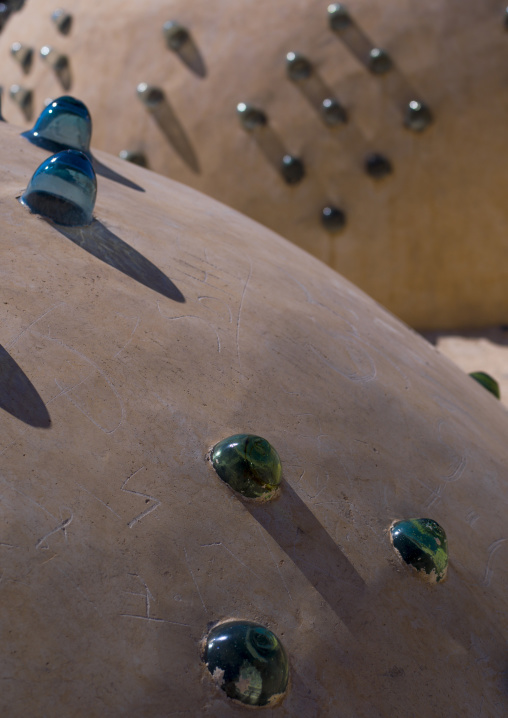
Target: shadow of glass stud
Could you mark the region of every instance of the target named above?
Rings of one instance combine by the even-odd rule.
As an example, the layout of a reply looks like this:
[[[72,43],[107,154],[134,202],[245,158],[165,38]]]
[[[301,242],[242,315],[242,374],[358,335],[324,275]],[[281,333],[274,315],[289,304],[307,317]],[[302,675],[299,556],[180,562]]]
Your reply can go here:
[[[234,490],[247,498],[258,498],[269,499],[273,497],[281,482],[282,471],[280,459],[277,452],[266,439],[255,435],[245,434],[238,434],[229,437],[219,442],[213,448],[210,456],[212,464],[219,477]]]
[[[289,78],[294,81],[298,81],[306,79],[311,76],[313,71],[311,62],[305,57],[299,53],[289,52],[286,56],[286,69]]]
[[[10,87],[10,97],[19,107],[23,113],[26,119],[29,119],[32,113],[32,108],[33,94],[31,90],[23,87],[18,84],[15,84]]]
[[[329,5],[327,9],[330,26],[332,30],[337,31],[345,30],[352,25],[352,20],[346,7],[341,4],[334,3]]]
[[[72,26],[73,16],[65,10],[61,8],[54,11],[51,15],[51,19],[57,29],[61,34],[66,35],[70,32]]]
[[[282,157],[280,165],[280,169],[282,176],[286,183],[291,185],[299,183],[305,175],[305,168],[303,162],[298,158],[288,154],[287,154]]]
[[[331,205],[323,208],[321,215],[321,220],[324,227],[327,231],[332,233],[342,230],[346,223],[346,214],[341,210]]]
[[[442,581],[446,576],[448,561],[448,550],[446,534],[442,527],[434,520],[426,518],[411,519],[394,522],[390,528],[390,538],[395,551],[404,562],[416,570],[421,577],[428,582],[435,583]]]
[[[217,686],[223,690],[230,699],[251,706],[274,706],[281,701],[287,689],[289,676],[289,663],[284,647],[276,635],[264,626],[250,621],[231,620],[220,623],[211,629],[204,643],[203,659]]]
[[[119,157],[124,160],[145,168],[148,166],[146,156],[141,152],[131,151],[123,149],[119,153]]]
[[[335,126],[346,123],[348,119],[345,109],[340,105],[338,101],[332,98],[325,98],[321,104],[321,114],[326,124],[330,126]]]
[[[11,46],[10,51],[13,58],[18,62],[21,67],[23,72],[27,75],[30,70],[32,65],[33,59],[33,48],[22,44],[18,42],[14,42]]]
[[[368,156],[365,161],[365,170],[369,176],[375,179],[380,179],[392,173],[393,169],[390,160],[383,155],[375,153]]]
[[[368,64],[369,70],[374,74],[385,74],[394,66],[389,55],[383,50],[379,48],[372,48],[369,53]]]
[[[84,153],[74,150],[65,150],[48,158],[37,168],[20,200],[25,205],[33,212],[49,219],[58,224],[69,226],[80,226],[89,225],[93,220],[93,211],[95,203],[97,186],[95,173],[90,160]]]
[[[166,42],[168,48],[177,53],[189,40],[190,36],[187,29],[176,21],[167,21],[163,26],[163,32]]]
[[[63,149],[74,149],[89,153],[92,130],[92,122],[88,109],[81,101],[69,96],[62,96],[50,102],[40,114],[32,130],[28,131],[22,134],[33,143],[46,148],[53,152]]]
[[[426,129],[432,122],[432,115],[429,108],[423,103],[419,101],[413,100],[408,103],[404,124],[409,129],[416,132],[420,132]]]
[[[164,94],[161,89],[143,82],[137,85],[137,93],[140,100],[149,108],[156,108],[164,102]]]
[[[237,105],[237,114],[244,129],[251,131],[259,127],[267,126],[267,116],[263,111],[252,106],[242,102]]]
[[[469,376],[474,379],[490,392],[498,399],[500,399],[500,390],[498,382],[492,377],[488,374],[481,371],[469,373]]]

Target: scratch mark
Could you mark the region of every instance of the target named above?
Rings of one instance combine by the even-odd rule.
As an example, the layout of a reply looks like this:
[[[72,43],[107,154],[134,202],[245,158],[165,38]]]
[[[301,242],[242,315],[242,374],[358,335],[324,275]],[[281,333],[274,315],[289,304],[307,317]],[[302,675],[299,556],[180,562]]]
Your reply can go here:
[[[202,596],[198,585],[196,581],[188,560],[187,552],[185,547],[183,547],[184,552],[185,556],[185,561],[195,587],[205,612],[208,612]]]
[[[466,521],[471,527],[479,520],[480,516],[475,512],[473,508],[470,508],[467,513],[466,516]]]
[[[22,496],[29,501],[37,506],[41,510],[53,519],[58,520],[56,516],[55,516],[44,507],[36,501],[15,487],[3,477],[0,477],[6,485],[10,488],[16,493]]]
[[[138,596],[145,599],[145,615],[135,614],[120,614],[120,617],[128,617],[152,622],[163,623],[168,623],[174,625],[189,627],[187,624],[151,616],[151,600],[155,601],[155,599],[144,579],[140,575],[133,573],[128,574],[134,577],[142,583],[145,590],[144,593],[137,593],[129,591],[124,592],[134,596]]]
[[[136,323],[127,342],[125,343],[123,347],[114,354],[113,358],[117,358],[121,352],[123,352],[125,349],[130,343],[140,323],[140,317],[136,317]]]
[[[169,321],[181,319],[195,319],[199,321],[204,322],[210,330],[211,329],[215,333],[217,341],[218,349],[218,354],[221,350],[221,347],[219,335],[217,329],[205,319],[199,316],[195,315],[188,315],[168,316],[162,313],[159,305],[159,301],[157,301],[157,306],[159,312],[163,318]]]
[[[241,565],[245,568],[257,578],[261,577],[257,574],[248,566],[237,557],[226,545],[221,542],[215,542],[208,544],[202,544],[201,546],[202,548],[207,547],[221,546],[223,548]]]
[[[27,331],[42,319],[50,313],[56,308],[65,304],[65,302],[58,302],[52,306],[35,319],[24,329],[6,346],[8,350],[12,348]]]
[[[11,548],[13,548],[18,549],[22,547],[15,545],[13,545],[8,543],[0,542],[0,547]]]
[[[80,484],[77,484],[81,489],[90,495],[100,503],[118,518],[120,519],[121,518],[119,514],[114,511],[109,505],[104,502],[94,494]]]
[[[66,529],[71,523],[73,519],[73,515],[71,512],[71,516],[63,521],[56,527],[50,531],[44,536],[38,540],[35,546],[36,550],[42,547],[44,549],[49,549],[49,545],[45,546],[42,546],[43,542],[51,536],[61,530],[64,532],[65,541],[67,537]]]
[[[260,525],[258,523],[258,529],[263,540],[274,563],[276,569],[278,573],[284,587],[292,603],[293,600],[288,587],[284,578],[282,574],[278,563],[273,554],[267,541],[263,531]]]
[[[137,523],[145,517],[157,509],[161,502],[161,501],[150,495],[130,489],[126,489],[125,487],[128,482],[141,471],[147,467],[143,466],[125,480],[122,485],[121,490],[154,502],[154,504],[127,523],[128,527],[131,528]]]
[[[252,263],[250,259],[251,258],[247,258],[249,262],[249,273],[242,292],[239,308],[237,321],[236,332],[236,337],[237,355],[240,375],[242,373],[240,353],[240,347],[239,343],[240,329],[241,317],[244,301],[245,296],[248,285],[252,275]]]
[[[482,585],[486,587],[490,585],[494,574],[493,568],[492,570],[491,566],[492,562],[495,555],[499,549],[508,539],[499,539],[491,544],[488,549],[488,557],[486,566],[485,575],[483,580]]]

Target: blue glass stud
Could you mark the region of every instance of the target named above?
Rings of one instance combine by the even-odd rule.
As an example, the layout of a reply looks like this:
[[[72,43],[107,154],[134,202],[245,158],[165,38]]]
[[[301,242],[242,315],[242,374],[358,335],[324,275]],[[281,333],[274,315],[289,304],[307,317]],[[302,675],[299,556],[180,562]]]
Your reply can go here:
[[[93,213],[96,197],[97,186],[95,173],[91,161],[84,153],[74,150],[65,150],[48,158],[37,168],[20,200],[25,205],[34,213],[39,214],[59,224],[69,226],[81,226],[90,224],[93,220]]]
[[[261,110],[245,103],[242,102],[237,105],[237,114],[244,129],[252,131],[258,127],[266,126],[268,121],[265,113]]]
[[[62,96],[50,102],[41,113],[32,130],[25,132],[23,136],[29,139],[32,143],[54,152],[64,149],[75,149],[84,152],[89,152],[92,129],[92,122],[88,109],[81,101],[69,96]]]
[[[312,74],[313,71],[311,62],[305,57],[299,53],[289,52],[286,56],[286,67],[289,78],[294,81],[298,81],[309,78]]]
[[[327,231],[333,233],[343,229],[346,223],[346,216],[343,211],[331,205],[329,205],[324,207],[321,213],[321,220],[324,227]]]
[[[18,42],[14,42],[11,46],[10,51],[13,58],[18,62],[22,69],[25,74],[26,74],[30,71],[33,59],[33,48],[22,44]]]
[[[276,635],[264,626],[250,621],[230,620],[216,625],[209,633],[204,644],[203,659],[216,684],[225,692],[228,697],[243,704],[254,706],[275,706],[283,697],[287,689],[289,677],[289,663],[284,647]]]
[[[417,100],[413,100],[408,103],[406,110],[406,114],[404,123],[407,128],[416,132],[420,132],[426,129],[428,125],[432,123],[432,115],[429,108],[423,103]]]
[[[327,12],[328,12],[329,23],[332,30],[337,31],[344,30],[351,26],[352,20],[346,7],[341,4],[335,3],[328,6]]]
[[[291,185],[299,183],[305,175],[305,168],[303,162],[298,158],[292,155],[287,154],[282,157],[280,165],[281,174],[286,183]]]
[[[70,32],[72,25],[72,15],[63,9],[59,8],[51,14],[51,19],[55,25],[57,29],[61,34],[66,35]]]

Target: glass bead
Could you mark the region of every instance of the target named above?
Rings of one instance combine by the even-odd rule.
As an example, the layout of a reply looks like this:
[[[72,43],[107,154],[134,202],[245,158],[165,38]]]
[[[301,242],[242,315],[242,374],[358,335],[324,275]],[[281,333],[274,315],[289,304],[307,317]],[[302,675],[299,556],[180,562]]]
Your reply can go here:
[[[324,121],[331,126],[336,126],[347,122],[347,114],[345,110],[338,102],[338,101],[332,98],[325,98],[321,105],[321,111]]]
[[[328,6],[327,12],[328,12],[329,23],[332,30],[339,31],[346,29],[351,26],[352,20],[346,7],[341,4],[334,3]]]
[[[62,149],[75,149],[84,152],[89,152],[92,131],[92,122],[88,109],[81,101],[70,96],[62,96],[50,102],[41,113],[32,129],[22,134],[33,143],[46,148],[53,152]]]
[[[380,179],[392,173],[393,169],[390,161],[383,155],[375,153],[368,156],[365,161],[365,171],[372,177],[376,179]]]
[[[163,32],[168,48],[176,52],[182,48],[189,40],[190,36],[188,30],[176,21],[167,21],[163,26]]]
[[[341,210],[331,205],[323,208],[321,215],[322,224],[328,232],[335,232],[343,229],[346,223],[346,214]]]
[[[378,48],[372,48],[369,53],[368,64],[369,70],[374,74],[385,74],[394,66],[390,57],[383,49]]]
[[[286,56],[286,66],[288,75],[291,80],[297,81],[309,78],[312,74],[312,65],[309,60],[299,53],[289,52]]]
[[[281,481],[282,471],[280,459],[277,452],[265,438],[248,434],[237,434],[221,441],[214,446],[211,453],[212,464],[219,477],[233,489],[247,498],[271,498],[279,486]]]
[[[397,521],[393,523],[390,529],[391,540],[394,548],[403,561],[414,568],[423,578],[432,583],[442,581],[446,576],[448,561],[448,548],[446,535],[444,530],[435,520],[425,518]]]
[[[27,188],[21,198],[21,202],[33,212],[48,218],[58,224],[69,226],[81,226],[90,224],[93,220],[93,213],[96,197],[97,186],[95,173],[89,157],[81,152],[74,150],[64,150],[43,161],[32,177]]]
[[[488,374],[481,371],[479,371],[468,374],[498,399],[500,399],[500,390],[498,382],[492,377]]]
[[[267,126],[267,119],[266,115],[263,111],[245,103],[239,103],[237,106],[237,113],[244,129],[251,131],[258,127]]]
[[[232,620],[217,624],[208,634],[203,653],[203,659],[214,680],[230,699],[252,706],[273,706],[281,700],[287,688],[289,676],[289,662],[283,645],[273,632],[261,625],[250,621]]]
[[[423,103],[419,101],[413,100],[408,103],[406,111],[405,121],[404,123],[407,128],[416,132],[420,132],[426,129],[428,125],[432,123],[432,115],[429,108]]]
[[[298,158],[288,154],[287,154],[282,157],[280,167],[282,176],[286,183],[291,185],[299,183],[305,175],[305,168],[303,162]]]

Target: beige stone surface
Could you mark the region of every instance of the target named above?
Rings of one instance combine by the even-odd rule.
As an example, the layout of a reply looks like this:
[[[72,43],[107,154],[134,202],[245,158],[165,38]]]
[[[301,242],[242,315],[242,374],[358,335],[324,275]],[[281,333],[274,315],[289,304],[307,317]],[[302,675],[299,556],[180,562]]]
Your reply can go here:
[[[235,616],[256,620],[274,630],[287,648],[292,682],[282,706],[264,711],[263,716],[375,718],[456,716],[502,718],[508,711],[507,685],[508,591],[505,563],[508,547],[507,416],[504,408],[435,349],[334,271],[263,227],[193,190],[97,151],[100,161],[142,187],[142,192],[100,176],[95,223],[81,232],[63,231],[27,211],[17,200],[45,153],[19,137],[17,128],[1,123],[2,179],[0,194],[2,260],[0,542],[1,716],[158,717],[187,715],[226,718],[246,713],[216,689],[200,659],[200,643],[211,622]],[[244,503],[219,480],[204,457],[216,441],[243,430],[265,436],[282,456],[283,482],[280,499],[262,506]],[[418,580],[396,558],[386,532],[394,518],[432,517],[446,529],[450,550],[448,579],[434,588]]]
[[[13,41],[23,42],[38,50],[47,43],[70,58],[72,78],[71,92],[89,105],[94,119],[94,145],[116,154],[123,149],[145,151],[151,168],[192,186],[232,206],[268,226],[334,267],[411,325],[421,329],[480,326],[508,321],[506,242],[508,165],[504,159],[508,138],[508,113],[505,6],[497,0],[474,1],[352,0],[347,4],[365,42],[385,48],[394,60],[394,70],[383,77],[372,75],[339,37],[328,29],[324,0],[211,0],[207,1],[68,0],[62,5],[75,16],[70,35],[61,36],[50,20],[54,0],[37,0],[13,17],[0,39],[1,81],[7,89],[15,82],[34,90],[34,112],[40,112],[44,99],[65,93],[52,70],[38,56],[27,76],[8,53]],[[251,135],[241,129],[234,109],[241,100],[265,109],[273,131],[287,151],[301,157],[307,166],[307,178],[298,186],[287,187]],[[347,109],[351,121],[343,127],[328,130],[305,95],[286,77],[284,57],[288,51],[300,51],[311,60],[322,83]],[[188,27],[207,74],[199,76],[167,48],[160,28],[170,18]],[[172,145],[135,94],[140,81],[161,87],[166,95],[173,139]],[[428,103],[435,117],[435,124],[419,135],[403,128],[404,106],[415,97]],[[329,202],[345,210],[349,221],[345,231],[331,236],[320,226],[319,212]],[[371,151],[384,153],[394,165],[393,175],[378,183],[363,171],[364,159]],[[5,117],[16,124],[24,121],[19,108],[6,97]]]

